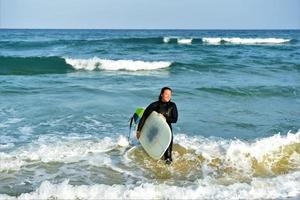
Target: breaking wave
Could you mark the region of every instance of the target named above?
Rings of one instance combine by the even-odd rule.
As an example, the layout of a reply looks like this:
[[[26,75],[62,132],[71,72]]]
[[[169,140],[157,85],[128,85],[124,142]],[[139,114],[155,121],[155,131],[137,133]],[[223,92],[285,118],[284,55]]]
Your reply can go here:
[[[125,141],[125,137],[121,136],[116,140],[110,138],[83,140],[79,138],[65,138],[61,142],[51,136],[51,140],[44,136],[35,142],[26,147],[19,148],[10,152],[0,154],[1,168],[0,170],[3,176],[11,176],[15,173],[21,174],[34,169],[39,165],[39,170],[46,168],[43,175],[51,177],[54,169],[56,175],[67,176],[60,181],[52,182],[50,178],[43,180],[30,191],[18,193],[20,195],[1,194],[0,199],[97,199],[101,198],[110,199],[165,199],[169,198],[184,199],[233,199],[262,199],[288,198],[300,196],[300,170],[300,132],[283,135],[278,134],[270,137],[258,139],[254,141],[243,141],[236,139],[229,140],[220,138],[206,138],[199,136],[190,137],[184,134],[176,134],[173,154],[174,160],[172,166],[167,166],[161,161],[154,161],[148,157],[142,149],[138,146],[131,148]],[[111,184],[105,183],[98,183],[91,177],[84,177],[89,180],[85,183],[77,184],[71,181],[78,177],[71,174],[77,164],[87,172],[94,172],[94,170],[102,170],[102,176],[111,177],[111,173],[118,177],[126,177],[124,184],[118,183]],[[141,170],[146,172],[141,175]],[[39,177],[33,175],[34,179]]]
[[[88,59],[78,59],[66,58],[66,63],[72,65],[75,69],[80,70],[78,69],[87,70],[94,70],[98,69],[103,70],[110,70],[114,71],[119,70],[136,71],[141,70],[154,70],[158,69],[167,68],[171,66],[172,62],[162,61],[151,61],[129,60],[114,60],[102,59],[95,57],[94,58]]]
[[[109,70],[113,71],[120,70],[132,71],[145,70],[154,70],[171,67],[172,62],[162,61],[152,61],[130,60],[115,60],[101,59],[96,57],[87,59],[64,58],[55,56],[51,57],[6,57],[0,56],[0,75],[25,75],[48,74],[62,74],[76,71],[77,70]]]

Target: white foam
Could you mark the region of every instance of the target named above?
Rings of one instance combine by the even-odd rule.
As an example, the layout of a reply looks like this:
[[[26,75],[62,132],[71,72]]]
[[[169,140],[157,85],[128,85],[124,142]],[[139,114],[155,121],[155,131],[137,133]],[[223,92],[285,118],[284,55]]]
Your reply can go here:
[[[57,143],[50,140],[46,140],[42,139],[35,142],[30,145],[30,146],[17,149],[15,151],[7,153],[1,152],[0,155],[0,171],[15,170],[19,170],[23,166],[27,165],[35,161],[46,162],[61,162],[65,163],[78,162],[82,160],[87,160],[87,161],[91,158],[90,154],[101,156],[104,162],[99,162],[105,164],[109,165],[110,161],[109,160],[110,158],[106,157],[103,153],[115,148],[117,143],[110,138],[106,137],[106,138],[96,141],[86,140],[82,141],[82,139],[70,139],[66,141],[60,141],[61,139],[56,138]],[[92,161],[91,161],[91,163],[97,163]]]
[[[202,38],[202,41],[206,43],[213,44],[220,44],[222,39],[220,38]]]
[[[172,41],[170,40],[178,41],[179,37],[177,36],[167,36],[163,38],[164,43],[168,43]]]
[[[300,130],[296,133],[289,133],[285,135],[276,134],[270,137],[258,139],[254,141],[243,141],[236,139],[228,140],[220,138],[207,138],[199,136],[190,137],[184,134],[176,134],[174,143],[178,143],[186,148],[195,150],[197,154],[201,154],[205,159],[202,169],[204,177],[195,180],[191,183],[182,185],[167,185],[168,181],[165,182],[161,181],[158,182],[147,179],[143,179],[137,182],[109,185],[104,183],[100,184],[83,185],[77,186],[70,184],[67,180],[61,183],[52,183],[48,181],[44,181],[39,187],[35,188],[33,192],[20,194],[17,199],[96,199],[102,198],[107,199],[268,199],[298,197],[300,194],[300,173],[299,168],[282,175],[278,175],[266,177],[260,176],[252,176],[251,170],[249,162],[251,157],[259,160],[263,160],[265,155],[271,154],[281,148],[287,145],[296,144],[300,144]],[[88,138],[84,139],[75,137],[57,137],[49,135],[45,136],[25,147],[20,148],[8,153],[0,152],[0,171],[17,170],[33,162],[56,162],[71,163],[84,161],[89,165],[100,167],[105,166],[124,174],[130,174],[131,172],[114,165],[114,160],[107,152],[120,146],[125,147],[127,139],[123,136],[119,136],[116,140],[107,137],[102,139],[96,139]],[[208,163],[215,158],[223,160],[222,165],[238,170],[244,175],[251,176],[248,182],[239,182],[238,180],[228,185],[221,184],[213,174],[216,169],[209,167]],[[295,151],[292,155],[289,160],[299,167],[300,163],[299,154]],[[7,195],[0,195],[0,199],[16,199]],[[133,176],[139,173],[133,172]],[[224,166],[217,166],[220,168]]]
[[[229,43],[236,44],[277,44],[286,43],[290,41],[289,39],[275,38],[223,38],[224,41]]]
[[[144,70],[153,70],[165,68],[170,67],[172,63],[171,62],[163,61],[154,61],[124,60],[114,60],[102,59],[95,57],[94,58],[86,59],[77,59],[67,58],[65,59],[68,64],[72,65],[75,69],[80,70],[93,70],[97,69],[104,70],[110,70],[114,71],[121,70],[133,71]]]
[[[26,161],[23,160],[17,157],[11,155],[11,154],[0,152],[0,172],[14,170],[19,170],[22,166],[26,164]]]
[[[129,146],[129,142],[127,138],[123,136],[120,136],[117,143],[118,143],[118,145],[122,147],[126,147]]]
[[[300,172],[295,172],[290,174],[280,176],[272,178],[255,178],[249,183],[236,183],[228,186],[216,184],[207,178],[201,179],[195,184],[184,186],[174,186],[163,183],[159,184],[144,182],[144,183],[120,185],[119,184],[109,185],[104,184],[84,185],[76,186],[69,184],[68,179],[59,184],[55,184],[45,181],[34,191],[29,193],[24,193],[17,197],[17,198],[6,195],[0,195],[0,198],[11,199],[92,199],[171,199],[266,199],[289,198],[300,196]]]
[[[23,166],[36,161],[41,162],[60,162],[65,163],[78,162],[82,160],[88,161],[94,155],[98,155],[103,158],[103,162],[109,166],[110,158],[104,153],[113,149],[123,147],[128,147],[129,144],[127,138],[121,136],[115,140],[107,137],[100,139],[71,137],[58,137],[52,136],[42,136],[37,140],[27,146],[16,149],[10,152],[2,152],[0,155],[0,171],[14,170],[18,170]],[[176,134],[174,142],[179,144],[189,149],[194,149],[197,154],[201,154],[205,159],[207,163],[216,158],[221,159],[223,164],[241,171],[245,174],[251,174],[252,170],[251,166],[251,162],[253,158],[262,163],[267,155],[275,162],[282,157],[277,158],[277,153],[281,148],[291,144],[300,144],[300,132],[294,133],[290,133],[283,135],[278,134],[271,137],[265,138],[250,142],[246,141],[217,139],[213,138],[195,137],[189,137],[183,134]],[[300,161],[298,152],[294,152],[290,157],[290,162],[294,164],[296,167],[300,168]],[[11,148],[13,144],[2,144],[1,149]],[[272,162],[264,163],[267,168],[272,169]],[[210,168],[206,168],[204,163],[203,173],[209,172]],[[90,163],[97,163],[92,161]]]
[[[204,43],[215,44],[220,44],[221,42],[233,44],[253,45],[256,44],[280,44],[287,43],[291,41],[290,39],[276,38],[244,38],[234,37],[230,38],[222,37],[218,37],[216,38],[202,38],[202,40]]]
[[[111,158],[107,155],[103,153],[99,154],[96,154],[87,156],[87,154],[85,159],[86,159],[88,164],[94,166],[101,167],[103,166],[110,167],[112,166],[112,162]],[[120,171],[119,169],[118,171]]]
[[[40,160],[44,162],[58,161],[67,163],[70,162],[75,162],[83,159],[90,153],[102,153],[110,150],[114,148],[115,144],[110,138],[107,137],[99,141],[92,141],[88,140],[86,141],[74,140],[63,142],[59,142],[52,144],[41,144],[37,147],[21,153],[21,157],[26,157],[31,160]]]
[[[196,152],[202,155],[207,161],[211,161],[212,159],[217,158],[221,159],[225,162],[223,164],[236,169],[240,171],[244,174],[251,174],[253,169],[251,167],[253,158],[259,162],[263,162],[267,155],[272,158],[273,162],[264,162],[265,166],[271,171],[272,165],[274,163],[283,157],[277,157],[276,152],[280,151],[281,148],[292,144],[300,144],[300,131],[296,132],[295,134],[290,132],[286,135],[277,134],[273,136],[265,138],[259,139],[253,142],[241,141],[237,139],[233,140],[215,139],[211,138],[195,137],[188,137],[184,134],[180,134],[175,136],[175,143],[178,143],[183,146],[196,150]],[[297,154],[290,158],[292,162],[296,164],[300,169],[300,162],[297,162],[297,159],[293,159],[293,157],[300,157],[300,155],[296,152],[293,153]]]
[[[248,144],[243,142],[238,142],[243,145],[241,149],[248,149],[247,153],[248,152],[252,155],[259,160],[262,160],[263,156],[267,154],[277,150],[281,147],[292,144],[296,143],[300,143],[300,132],[298,132],[294,134],[290,132],[286,135],[277,134],[271,137],[259,139],[256,142]]]
[[[186,39],[182,38],[184,39],[179,39],[177,40],[178,44],[192,44],[192,40],[194,39]]]
[[[163,39],[164,43],[169,43],[171,39],[170,37],[164,37]]]

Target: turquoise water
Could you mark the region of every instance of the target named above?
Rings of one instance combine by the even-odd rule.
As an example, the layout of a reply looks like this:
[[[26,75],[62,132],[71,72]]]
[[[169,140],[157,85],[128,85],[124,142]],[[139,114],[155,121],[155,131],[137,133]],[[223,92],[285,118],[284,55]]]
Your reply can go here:
[[[258,31],[170,30],[2,30],[0,35],[0,198],[75,198],[97,198],[105,191],[112,191],[100,198],[232,198],[280,198],[295,197],[299,195],[300,181],[300,135],[299,131],[300,117],[300,31]],[[179,113],[178,123],[173,126],[175,138],[175,143],[180,145],[174,155],[178,162],[169,167],[165,167],[162,163],[139,158],[147,155],[139,148],[134,148],[126,143],[129,119],[136,107],[144,107],[157,99],[160,89],[164,86],[170,86],[174,90],[172,99],[177,105]],[[285,182],[287,186],[283,189],[278,186],[279,182]],[[179,153],[181,148],[188,152],[183,155]],[[144,192],[149,193],[148,197],[142,196]],[[228,173],[228,168],[233,169],[233,173]],[[193,166],[193,170],[188,170],[189,166]],[[192,165],[189,160],[196,160]],[[130,140],[135,144],[133,136]]]

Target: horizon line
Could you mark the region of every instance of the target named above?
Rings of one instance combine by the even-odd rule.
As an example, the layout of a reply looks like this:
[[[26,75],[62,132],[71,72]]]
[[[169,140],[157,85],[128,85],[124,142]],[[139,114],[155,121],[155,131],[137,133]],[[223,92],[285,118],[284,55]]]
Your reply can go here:
[[[183,28],[6,28],[8,27],[2,28],[0,26],[0,30],[134,30],[132,31],[137,30],[201,30],[205,31],[208,30],[230,30],[234,31],[251,30],[255,31],[274,30],[296,30],[300,30],[300,28],[248,28],[250,29],[242,28],[238,29],[234,28],[210,28],[206,29],[196,28],[187,28],[189,29]]]

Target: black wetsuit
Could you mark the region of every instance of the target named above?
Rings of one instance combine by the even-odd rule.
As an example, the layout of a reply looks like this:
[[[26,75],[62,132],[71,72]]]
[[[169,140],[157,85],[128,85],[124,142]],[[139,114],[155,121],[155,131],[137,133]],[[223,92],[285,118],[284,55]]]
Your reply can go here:
[[[176,123],[178,118],[178,113],[177,108],[175,103],[170,101],[168,102],[163,102],[160,100],[150,104],[145,110],[143,115],[138,125],[137,131],[141,131],[142,128],[148,116],[154,111],[155,111],[162,114],[166,118],[166,122],[167,122],[172,132],[172,127],[171,123]],[[164,160],[168,159],[171,161],[172,161],[172,157],[171,155],[172,151],[173,137],[173,132],[171,142],[169,146],[164,155]]]

